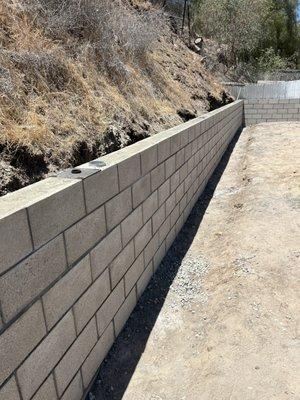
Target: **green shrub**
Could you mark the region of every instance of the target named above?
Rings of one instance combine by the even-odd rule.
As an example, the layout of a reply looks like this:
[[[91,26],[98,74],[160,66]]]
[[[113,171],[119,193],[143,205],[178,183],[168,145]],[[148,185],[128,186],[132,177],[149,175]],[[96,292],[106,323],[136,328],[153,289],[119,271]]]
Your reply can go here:
[[[287,60],[274,52],[276,51],[272,48],[267,48],[264,52],[257,60],[256,65],[257,63],[257,68],[259,72],[273,72],[277,70],[284,69],[287,67]]]

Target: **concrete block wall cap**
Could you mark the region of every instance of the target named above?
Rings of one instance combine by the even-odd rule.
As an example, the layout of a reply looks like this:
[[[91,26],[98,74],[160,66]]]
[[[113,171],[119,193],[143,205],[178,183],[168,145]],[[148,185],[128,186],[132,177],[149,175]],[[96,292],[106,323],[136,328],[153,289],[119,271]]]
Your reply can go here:
[[[99,158],[92,160],[86,163],[80,165],[78,168],[91,169],[101,170],[106,168],[107,167],[106,163],[102,160],[102,157],[99,157]]]
[[[204,120],[208,119],[219,112],[243,103],[243,100],[239,100],[224,106],[221,108],[208,113],[202,115],[189,121],[156,134],[143,140],[111,153],[103,156],[88,163],[83,164],[75,168],[89,168],[93,169],[94,167],[93,163],[102,162],[107,164],[100,169],[105,169],[113,165],[118,164],[127,159],[131,157],[148,149],[154,145],[159,143],[164,140],[166,140],[178,134],[183,132],[189,128],[195,126],[200,122]]]
[[[81,180],[86,178],[98,172],[99,172],[100,169],[85,168],[83,168],[79,166],[74,168],[70,168],[58,173],[57,176],[58,178],[69,179],[74,179]]]
[[[57,178],[51,177],[53,178],[48,178],[6,195],[0,198],[0,218],[3,218],[22,209],[26,208],[63,190],[73,185],[79,184],[78,179],[71,179]]]

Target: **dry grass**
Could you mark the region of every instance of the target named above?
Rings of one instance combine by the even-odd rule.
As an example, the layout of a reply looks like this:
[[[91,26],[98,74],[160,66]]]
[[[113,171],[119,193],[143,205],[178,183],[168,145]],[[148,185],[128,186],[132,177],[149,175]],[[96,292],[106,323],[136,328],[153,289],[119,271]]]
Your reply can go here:
[[[180,107],[204,109],[206,105],[204,101],[208,91],[218,94],[222,88],[214,85],[213,78],[204,71],[197,55],[188,50],[184,44],[170,32],[161,12],[143,0],[132,0],[131,5],[123,0],[0,0],[0,143],[1,159],[8,160],[19,149],[33,156],[40,155],[48,166],[48,170],[66,167],[78,162],[77,151],[83,145],[89,150],[86,158],[98,155],[104,150],[99,145],[108,126],[115,123],[120,129],[131,124],[138,130],[143,131],[146,123],[151,126],[147,134],[180,122],[177,112]],[[198,100],[193,100],[195,93]],[[126,145],[126,140],[119,145]]]

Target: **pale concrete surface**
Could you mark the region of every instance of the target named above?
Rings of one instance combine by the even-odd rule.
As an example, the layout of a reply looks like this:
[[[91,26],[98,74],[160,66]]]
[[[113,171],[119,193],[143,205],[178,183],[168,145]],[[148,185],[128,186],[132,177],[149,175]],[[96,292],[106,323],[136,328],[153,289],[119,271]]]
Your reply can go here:
[[[60,235],[48,243],[1,277],[0,282],[0,289],[2,314],[6,323],[19,312],[24,306],[28,304],[43,290],[62,274],[66,268],[66,262],[63,235]]]
[[[275,99],[260,99],[244,100],[244,111],[245,125],[247,126],[259,123],[268,122],[281,122],[285,121],[300,122],[300,98],[296,99],[287,99],[283,100]]]
[[[224,159],[211,181],[202,199],[196,206],[183,230],[170,250],[102,367],[92,392],[97,400],[241,400],[300,399],[299,371],[300,367],[299,336],[298,330],[300,305],[299,296],[300,224],[299,215],[300,183],[299,179],[300,123],[277,123],[254,126],[243,131],[229,159]]]
[[[0,363],[0,379],[3,380],[9,377],[9,376],[20,364],[26,357],[29,352],[32,351],[39,342],[46,334],[46,327],[43,316],[42,304],[39,300],[11,326],[0,336],[0,352],[1,356]],[[32,328],[34,325],[34,331]]]
[[[50,333],[35,349],[20,367],[17,372],[18,381],[23,399],[27,400],[31,399],[33,395],[50,374],[55,366],[65,353],[75,339],[76,335],[72,311],[69,311]]]

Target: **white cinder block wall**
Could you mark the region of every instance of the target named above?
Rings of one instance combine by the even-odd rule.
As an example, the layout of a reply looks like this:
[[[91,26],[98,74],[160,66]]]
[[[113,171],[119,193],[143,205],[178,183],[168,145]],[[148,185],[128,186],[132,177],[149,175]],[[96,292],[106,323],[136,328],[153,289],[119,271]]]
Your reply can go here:
[[[238,101],[220,109],[77,168],[78,174],[64,173],[57,177],[50,178],[0,198],[0,400],[82,399],[101,363],[126,321],[155,271],[180,230],[231,140],[243,122],[243,101]],[[106,165],[100,171],[99,161]]]
[[[262,99],[244,100],[244,120],[245,126],[265,122],[273,122],[296,121],[300,121],[300,97],[299,99]]]

